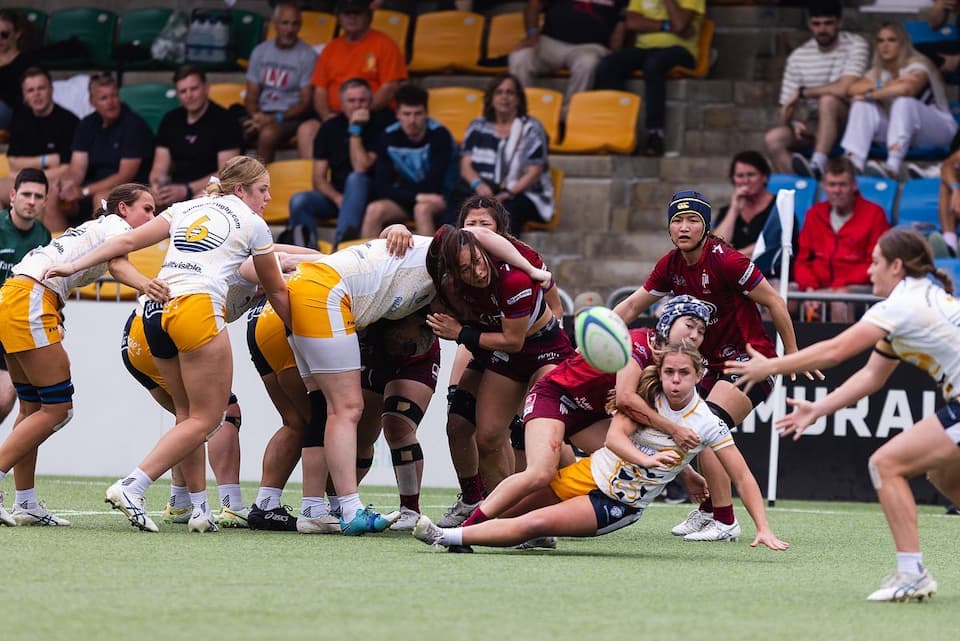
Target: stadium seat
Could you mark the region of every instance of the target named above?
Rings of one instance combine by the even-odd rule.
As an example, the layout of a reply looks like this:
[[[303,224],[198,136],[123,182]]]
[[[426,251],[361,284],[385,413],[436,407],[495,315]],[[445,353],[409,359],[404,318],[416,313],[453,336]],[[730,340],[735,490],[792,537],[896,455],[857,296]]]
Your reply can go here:
[[[903,185],[897,216],[897,226],[910,227],[924,234],[939,228],[939,191],[941,182],[939,178],[925,178],[906,181]]]
[[[230,11],[231,17],[231,39],[237,66],[246,69],[251,52],[263,39],[263,19],[259,13],[234,9]]]
[[[245,83],[237,82],[224,82],[220,83],[209,83],[209,96],[210,100],[225,108],[229,108],[231,105],[238,104],[243,105],[245,99],[246,87]]]
[[[528,114],[541,122],[549,138],[551,149],[559,142],[559,128],[563,97],[563,93],[553,90],[535,87],[527,87],[525,90]]]
[[[15,7],[10,9],[22,15],[25,20],[33,32],[31,35],[36,38],[37,43],[42,42],[48,19],[47,14],[43,11],[38,9],[25,7]],[[24,43],[21,41],[21,48],[23,48]]]
[[[313,159],[293,159],[277,161],[266,165],[270,175],[271,191],[271,199],[264,212],[264,218],[268,224],[286,224],[289,217],[289,200],[296,192],[313,190]]]
[[[439,87],[428,89],[429,97],[428,109],[430,116],[445,126],[451,133],[457,143],[462,143],[467,129],[471,121],[482,116],[483,106],[483,92],[479,90],[465,87]]]
[[[498,14],[490,17],[486,37],[482,47],[480,60],[465,70],[475,73],[492,75],[505,72],[508,68],[507,63],[510,52],[525,38],[525,29],[524,16],[522,11]]]
[[[71,8],[54,11],[49,17],[45,41],[47,47],[72,41],[86,47],[87,51],[86,55],[81,55],[51,59],[46,57],[40,60],[41,66],[57,69],[98,68],[106,69],[115,66],[112,57],[117,19],[117,14],[110,10],[90,8]]]
[[[798,227],[802,225],[806,213],[814,204],[819,187],[817,181],[811,178],[801,177],[790,174],[771,174],[767,186],[768,191],[776,195],[780,189],[792,189],[796,190],[795,199],[795,217]]]
[[[549,222],[539,222],[529,221],[524,224],[524,231],[549,231],[555,229],[559,224],[561,209],[561,196],[564,178],[564,171],[555,167],[551,167],[550,171],[553,184],[554,196],[554,212]]]
[[[117,53],[122,54],[125,47],[132,46],[142,47],[149,55],[151,45],[168,21],[173,11],[171,8],[144,8],[128,10],[121,16],[116,45]],[[117,61],[123,69],[154,69],[165,66],[149,57],[142,60],[123,60],[121,55],[117,55]]]
[[[124,85],[119,91],[121,101],[125,103],[134,111],[144,118],[155,134],[163,117],[170,110],[180,105],[173,85],[162,83],[142,83],[140,84]]]
[[[302,25],[299,35],[301,40],[314,47],[327,44],[333,39],[337,25],[336,15],[318,11],[302,11]],[[272,19],[268,24],[266,40],[277,37]]]
[[[8,158],[6,153],[2,153],[0,156],[0,178],[7,177],[10,173],[10,168]]]
[[[675,66],[668,73],[669,78],[704,78],[708,74],[711,62],[711,51],[715,29],[715,22],[710,19],[703,19],[698,36],[698,48],[694,68]],[[643,77],[643,70],[635,70],[633,77]]]
[[[484,18],[477,13],[458,11],[439,11],[420,14],[417,18],[414,31],[412,59],[409,66],[409,71],[415,73],[443,73],[458,70],[470,71],[475,69],[481,56],[481,44],[484,27]]]
[[[135,300],[139,292],[111,279],[108,272],[106,280],[92,283],[75,291],[81,299],[104,300],[102,301]],[[131,253],[127,256],[131,262],[143,275],[153,278],[157,276],[164,260],[169,240],[164,240],[154,245]]]
[[[372,24],[372,28],[382,32],[394,40],[403,54],[405,62],[409,57],[408,35],[410,23],[410,17],[408,14],[398,11],[379,9],[374,12]]]
[[[953,281],[955,289],[960,286],[960,258],[935,258],[935,266],[942,269],[948,273]]]
[[[898,189],[898,183],[894,180],[890,179],[866,176],[859,176],[857,179],[859,191],[864,198],[881,206],[884,210],[891,225],[894,223],[894,206]]]
[[[637,146],[636,125],[641,103],[640,97],[633,93],[605,90],[580,92],[573,95],[568,108],[566,133],[563,142],[551,146],[551,150],[563,153],[604,153],[631,154]]]
[[[960,39],[960,35],[955,24],[951,22],[946,22],[939,28],[935,30],[930,27],[928,21],[906,21],[902,23],[908,34],[913,45],[946,42],[955,42]]]

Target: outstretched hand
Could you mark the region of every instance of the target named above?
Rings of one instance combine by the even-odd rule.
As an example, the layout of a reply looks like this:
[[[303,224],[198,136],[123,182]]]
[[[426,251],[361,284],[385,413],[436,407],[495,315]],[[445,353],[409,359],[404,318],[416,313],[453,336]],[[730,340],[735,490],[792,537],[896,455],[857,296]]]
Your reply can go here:
[[[759,531],[751,544],[751,547],[757,547],[760,543],[772,550],[777,551],[785,551],[790,548],[790,544],[777,538],[775,534],[769,530]]]
[[[794,411],[778,420],[775,424],[775,428],[782,437],[793,436],[793,440],[798,440],[802,435],[805,429],[819,418],[819,414],[816,409],[814,402],[799,399],[787,398],[786,400],[787,404],[793,407]]]

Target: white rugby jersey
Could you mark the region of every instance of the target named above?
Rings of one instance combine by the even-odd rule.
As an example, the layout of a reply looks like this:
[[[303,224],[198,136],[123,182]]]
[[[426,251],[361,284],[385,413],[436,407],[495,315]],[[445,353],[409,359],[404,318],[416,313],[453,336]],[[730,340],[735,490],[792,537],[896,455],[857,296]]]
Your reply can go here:
[[[414,244],[402,258],[391,256],[387,249],[385,240],[379,239],[346,248],[331,255],[320,258],[317,262],[330,266],[340,275],[350,297],[352,314],[358,329],[364,328],[383,318],[394,319],[404,318],[430,302],[436,294],[434,285],[426,268],[426,256],[433,237],[413,235]]]
[[[716,451],[735,444],[729,427],[711,411],[705,402],[695,393],[690,403],[681,410],[672,410],[662,394],[657,397],[656,406],[659,413],[671,421],[695,431],[700,437],[700,445],[686,453],[667,435],[651,428],[638,429],[631,437],[632,444],[646,454],[651,455],[659,451],[674,450],[683,457],[680,463],[669,469],[646,469],[621,459],[606,447],[599,449],[591,455],[591,471],[595,482],[600,490],[609,497],[635,508],[645,509],[662,490],[702,450],[708,446]]]
[[[175,204],[161,214],[170,224],[170,243],[159,276],[169,285],[172,298],[188,294],[209,293],[215,304],[221,306],[226,304],[230,279],[248,256],[272,252],[273,239],[266,222],[234,194],[220,197],[206,197]]]
[[[67,277],[58,277],[42,280],[43,274],[50,265],[75,260],[97,248],[109,239],[132,230],[131,226],[119,215],[109,214],[83,223],[76,227],[68,229],[62,234],[43,247],[37,248],[28,253],[12,270],[13,274],[25,275],[42,282],[47,287],[57,293],[62,302],[66,300],[68,292],[72,289],[85,286],[95,281],[104,275],[108,268],[108,262],[103,262]]]
[[[257,295],[258,283],[252,283],[241,276],[239,270],[228,278],[228,291],[225,306],[225,321],[229,323],[241,318],[256,302],[259,298]],[[144,293],[137,297],[137,314],[142,315],[144,305],[150,299]]]
[[[949,401],[956,398],[960,392],[960,300],[946,293],[940,286],[925,278],[906,277],[897,285],[886,299],[874,304],[861,319],[884,330],[893,350],[901,360],[915,365],[926,372],[941,386],[944,398]]]

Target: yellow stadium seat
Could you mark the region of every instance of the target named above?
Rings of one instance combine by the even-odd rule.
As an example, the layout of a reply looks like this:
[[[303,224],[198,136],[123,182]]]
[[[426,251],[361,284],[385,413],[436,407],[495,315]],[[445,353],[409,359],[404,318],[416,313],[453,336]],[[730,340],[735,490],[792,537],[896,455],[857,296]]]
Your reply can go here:
[[[410,22],[410,16],[405,13],[397,11],[379,9],[374,12],[372,24],[373,28],[387,35],[394,40],[403,54],[405,61],[408,57],[408,51],[407,40]]]
[[[138,291],[112,280],[108,281],[96,282],[76,290],[81,299],[90,299],[108,301],[127,301],[136,299]],[[159,272],[166,254],[169,241],[164,240],[154,245],[131,253],[128,257],[132,264],[144,275],[150,278],[156,277]]]
[[[229,108],[232,104],[238,104],[243,105],[246,93],[246,87],[245,83],[237,82],[224,82],[220,83],[209,83],[209,96],[210,100],[225,108]]]
[[[333,39],[337,25],[336,17],[332,14],[318,11],[302,11],[302,25],[299,35],[300,39],[312,46],[324,45]],[[272,19],[268,27],[266,38],[268,40],[276,37],[276,32]]]
[[[450,72],[458,69],[470,71],[475,69],[480,58],[484,24],[484,18],[477,13],[457,11],[427,12],[418,16],[416,20],[413,43],[413,55],[409,67],[410,71],[416,73],[437,73]]]
[[[462,142],[470,122],[483,114],[483,92],[479,90],[465,87],[440,87],[428,89],[429,97],[428,107],[430,116],[445,126],[451,133],[458,144]]]
[[[4,154],[0,154],[0,178],[5,177],[10,174],[10,168],[8,159],[7,154],[3,153]]]
[[[627,92],[602,90],[581,92],[573,95],[568,108],[565,138],[560,144],[551,146],[551,150],[563,153],[606,153],[631,154],[636,147],[636,125],[640,110],[641,100],[637,95]]]
[[[278,160],[267,165],[270,178],[271,190],[271,199],[264,212],[264,218],[268,224],[286,224],[289,217],[289,200],[296,192],[313,190],[313,160],[309,159]]]
[[[514,49],[525,37],[525,29],[524,16],[522,11],[494,15],[489,19],[483,59],[491,61],[498,59],[505,60]],[[494,75],[507,71],[507,65],[484,65],[475,64],[463,69],[475,73]]]
[[[541,122],[549,138],[551,149],[559,142],[559,127],[563,98],[563,94],[558,91],[543,88],[527,87],[525,91],[527,102],[527,113]]]
[[[559,224],[561,208],[560,209],[562,186],[563,188],[564,172],[560,169],[553,166],[550,170],[554,193],[554,211],[551,219],[547,222],[539,222],[529,221],[524,224],[524,231],[549,231],[555,229]]]

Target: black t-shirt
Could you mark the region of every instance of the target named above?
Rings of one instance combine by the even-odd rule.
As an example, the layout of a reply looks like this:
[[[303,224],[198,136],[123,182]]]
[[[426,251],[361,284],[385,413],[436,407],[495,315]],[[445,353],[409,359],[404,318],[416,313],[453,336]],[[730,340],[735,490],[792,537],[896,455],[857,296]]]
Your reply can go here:
[[[17,57],[12,60],[9,64],[0,66],[0,101],[4,102],[12,109],[16,109],[22,102],[21,83],[22,75],[31,64],[28,55],[24,53],[20,53]]]
[[[117,173],[121,159],[137,158],[142,160],[134,182],[147,183],[152,163],[154,146],[152,132],[144,119],[123,103],[119,118],[110,127],[104,128],[101,116],[95,112],[84,118],[79,122],[74,135],[73,150],[88,153],[88,169],[83,180],[84,184],[100,180]]]
[[[628,0],[587,0],[583,1],[567,0],[547,0],[545,10],[545,18],[542,33],[554,39],[573,44],[582,44],[593,43],[609,46],[610,37],[618,22],[623,19]]]
[[[69,163],[74,136],[79,120],[75,114],[54,103],[53,111],[45,117],[38,117],[25,105],[15,111],[11,124],[8,155],[14,157],[28,157],[49,154],[58,154],[62,163]]]
[[[178,107],[168,112],[161,121],[156,140],[156,146],[166,148],[170,151],[172,162],[172,182],[177,183],[193,181],[218,171],[217,156],[219,152],[231,149],[243,150],[243,135],[238,120],[217,104],[210,102],[206,111],[195,123],[188,124],[186,108]]]
[[[342,192],[348,175],[352,170],[349,153],[348,119],[342,112],[324,122],[315,139],[313,156],[315,160],[326,160],[330,167],[330,182],[335,189]],[[368,151],[375,151],[385,128],[392,120],[392,112],[380,111],[371,113],[371,120],[363,129],[361,136],[364,149]]]

